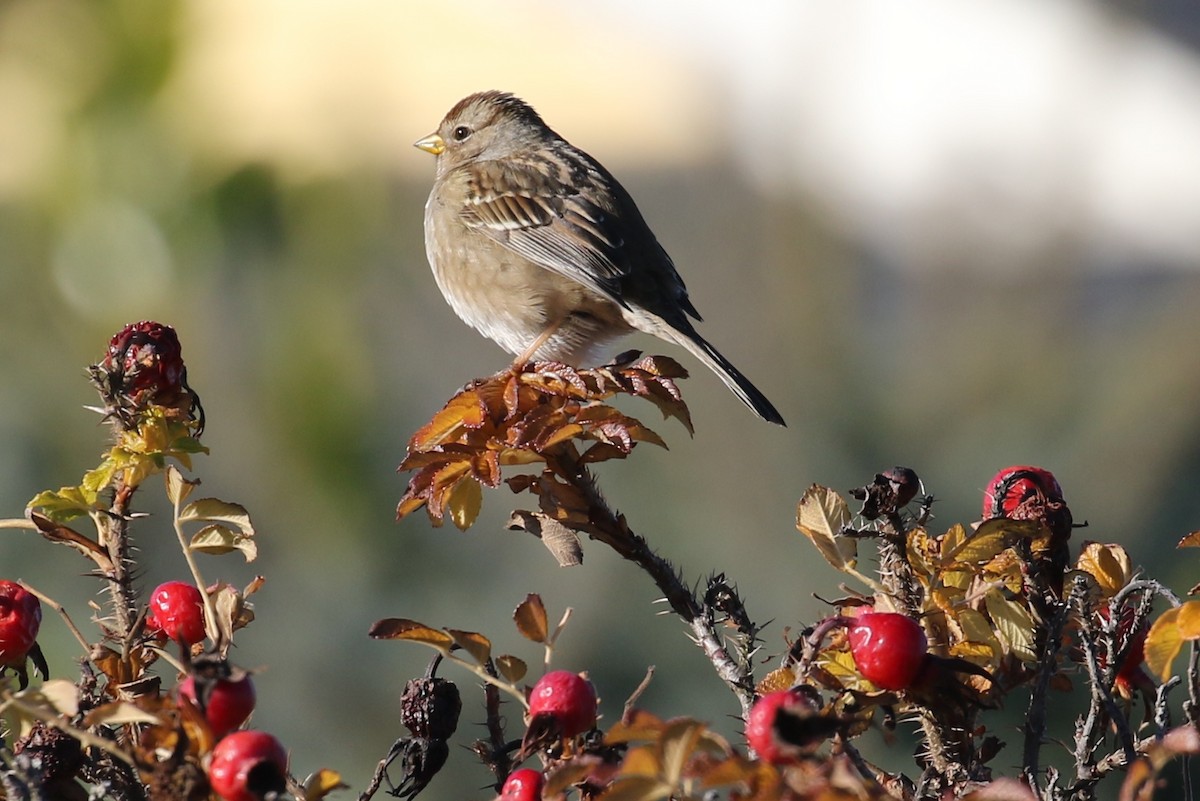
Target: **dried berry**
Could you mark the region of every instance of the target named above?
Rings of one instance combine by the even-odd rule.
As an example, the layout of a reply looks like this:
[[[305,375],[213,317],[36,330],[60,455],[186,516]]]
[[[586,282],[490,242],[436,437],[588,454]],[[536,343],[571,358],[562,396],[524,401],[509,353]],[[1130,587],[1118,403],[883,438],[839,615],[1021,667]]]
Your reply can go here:
[[[197,421],[197,435],[203,428],[203,411],[197,395],[187,386],[187,373],[181,354],[181,346],[175,330],[171,327],[154,321],[142,321],[129,324],[112,337],[104,358],[89,369],[93,381],[103,396],[108,413],[128,426],[136,414],[153,405],[175,409]]]

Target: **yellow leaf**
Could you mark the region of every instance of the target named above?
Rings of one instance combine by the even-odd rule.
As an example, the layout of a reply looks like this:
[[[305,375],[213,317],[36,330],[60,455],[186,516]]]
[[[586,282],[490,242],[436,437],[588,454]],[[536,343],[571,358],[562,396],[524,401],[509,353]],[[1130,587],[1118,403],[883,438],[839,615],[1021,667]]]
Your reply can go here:
[[[471,476],[465,476],[457,482],[451,490],[446,501],[446,510],[455,526],[462,531],[467,530],[475,521],[480,511],[482,502],[482,489],[480,483]]]
[[[842,570],[855,564],[857,547],[854,539],[840,536],[840,532],[850,523],[851,517],[848,505],[838,494],[828,488],[813,484],[798,503],[796,524],[799,531],[811,540],[826,560],[837,569]]]
[[[1090,542],[1085,545],[1080,554],[1077,565],[1078,569],[1088,573],[1094,577],[1106,598],[1113,595],[1130,581],[1133,571],[1130,558],[1124,548],[1116,544],[1106,544]]]
[[[991,590],[984,597],[985,605],[992,620],[999,640],[1020,659],[1029,662],[1037,661],[1034,650],[1034,623],[1031,615],[1026,609],[1015,602],[1007,600],[997,590]]]
[[[983,523],[961,543],[946,554],[943,564],[948,565],[957,563],[978,564],[989,561],[1011,544],[1016,539],[1012,529],[1016,522],[1004,519],[993,519]]]
[[[347,788],[349,786],[343,782],[340,773],[327,768],[322,768],[306,778],[303,783],[303,801],[318,801],[335,790]]]
[[[973,609],[965,608],[957,611],[955,618],[961,628],[964,641],[982,644],[994,650],[994,655],[998,655],[1003,651],[1002,647],[996,637],[992,627],[981,613]]]

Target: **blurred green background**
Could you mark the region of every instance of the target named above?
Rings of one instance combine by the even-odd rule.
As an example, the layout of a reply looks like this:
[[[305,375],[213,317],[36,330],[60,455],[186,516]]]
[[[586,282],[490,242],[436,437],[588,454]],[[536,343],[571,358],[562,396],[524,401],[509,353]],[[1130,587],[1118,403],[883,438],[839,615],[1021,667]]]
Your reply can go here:
[[[206,493],[249,506],[261,535],[259,562],[205,558],[205,577],[241,583],[265,574],[254,626],[240,635],[235,660],[262,670],[255,726],[272,730],[292,749],[295,773],[333,766],[359,791],[399,730],[398,693],[427,663],[425,648],[367,640],[369,623],[390,615],[487,633],[500,650],[539,660],[509,620],[525,593],[539,592],[554,615],[575,608],[554,665],[591,671],[610,721],[651,664],[659,670],[642,702],[660,715],[696,714],[735,735],[737,706],[674,618],[658,615],[651,581],[596,546],[579,569],[560,570],[536,541],[501,528],[516,503],[505,489],[487,494],[482,518],[469,533],[432,529],[422,514],[397,525],[393,510],[407,479],[394,473],[408,438],[461,384],[504,367],[509,357],[460,323],[440,298],[424,257],[421,224],[434,161],[411,147],[460,96],[491,87],[527,98],[559,132],[603,161],[631,191],[686,280],[708,336],[769,395],[790,423],[784,431],[756,421],[709,373],[670,349],[696,374],[684,384],[697,436],[635,407],[671,444],[599,471],[610,502],[692,581],[724,570],[767,630],[764,656],[783,650],[783,632],[820,616],[839,579],[794,530],[795,503],[811,482],[848,490],[895,463],[914,467],[937,498],[935,527],[976,520],[987,479],[1009,463],[1037,463],[1055,471],[1086,538],[1124,542],[1138,563],[1182,592],[1197,581],[1199,561],[1173,544],[1200,523],[1200,322],[1200,61],[1200,12],[1184,3],[1107,4],[957,3],[753,3],[736,14],[718,3],[460,3],[444,8],[375,1],[6,0],[0,7],[0,516],[17,517],[37,490],[75,483],[106,443],[83,371],[124,323],[149,317],[175,326],[208,417],[208,455],[195,463]],[[98,588],[74,553],[11,530],[0,537],[0,573],[25,579],[66,604],[81,624]],[[138,498],[155,515],[137,526],[146,587],[187,575],[162,504],[149,489]],[[458,748],[429,798],[483,797],[487,774]],[[56,674],[73,675],[77,646],[52,617],[41,638]],[[483,716],[468,676],[449,670],[465,689],[460,745],[480,735]],[[625,345],[663,353],[657,340],[631,338]],[[997,769],[1019,760],[1013,745]],[[909,763],[902,745],[890,765]]]

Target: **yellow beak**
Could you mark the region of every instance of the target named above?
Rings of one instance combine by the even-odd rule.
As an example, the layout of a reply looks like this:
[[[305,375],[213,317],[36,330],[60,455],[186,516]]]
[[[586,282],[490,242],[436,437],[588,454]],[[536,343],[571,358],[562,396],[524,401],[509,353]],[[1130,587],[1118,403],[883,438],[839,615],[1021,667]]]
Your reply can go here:
[[[445,149],[445,143],[443,139],[440,135],[434,133],[414,143],[414,147],[432,154],[436,156],[441,154]]]

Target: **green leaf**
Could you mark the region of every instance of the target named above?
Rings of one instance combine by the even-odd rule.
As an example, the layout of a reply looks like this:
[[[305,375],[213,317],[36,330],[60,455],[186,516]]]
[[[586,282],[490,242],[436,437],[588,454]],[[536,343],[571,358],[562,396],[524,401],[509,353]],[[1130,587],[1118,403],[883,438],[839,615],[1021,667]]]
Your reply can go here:
[[[64,487],[57,491],[46,490],[38,494],[29,502],[28,507],[40,509],[46,516],[57,522],[63,523],[80,516],[85,515],[100,508],[95,494],[84,491],[81,487]]]
[[[1016,602],[1005,599],[997,590],[991,590],[984,596],[985,606],[995,626],[998,637],[1003,644],[1020,659],[1027,662],[1033,662],[1037,659],[1034,649],[1034,622],[1028,610]]]

